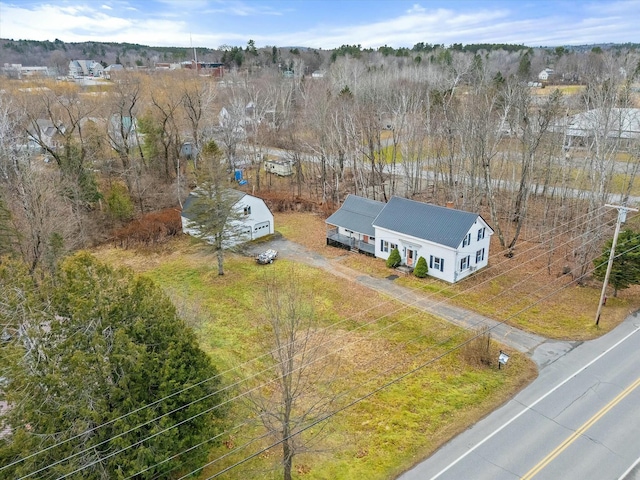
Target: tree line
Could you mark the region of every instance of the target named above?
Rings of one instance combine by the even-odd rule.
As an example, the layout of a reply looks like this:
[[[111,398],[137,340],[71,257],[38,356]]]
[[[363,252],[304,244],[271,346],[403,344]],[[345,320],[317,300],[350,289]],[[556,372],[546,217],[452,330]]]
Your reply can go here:
[[[108,238],[114,227],[160,207],[178,206],[197,182],[204,146],[212,140],[219,149],[227,185],[237,167],[247,170],[256,193],[266,188],[262,166],[274,147],[295,166],[289,193],[325,204],[339,204],[348,192],[386,201],[394,194],[442,203],[450,200],[460,209],[479,211],[488,216],[502,246],[512,253],[522,235],[542,237],[560,227],[574,237],[596,230],[597,217],[592,213],[609,199],[630,200],[638,168],[638,141],[620,134],[625,112],[637,104],[638,53],[611,56],[608,52],[555,57],[555,68],[572,69],[582,80],[582,86],[570,94],[551,87],[536,92],[525,82],[548,58],[525,52],[494,51],[481,55],[448,49],[435,51],[433,61],[420,63],[375,52],[359,58],[348,54],[335,60],[321,79],[302,74],[283,77],[279,70],[228,71],[221,82],[189,72],[125,72],[107,85],[86,89],[72,83],[43,80],[8,83],[0,98],[0,198],[8,219],[2,225],[8,239],[4,249],[16,251],[33,269],[40,264],[53,264],[64,252]],[[596,253],[577,244],[566,250],[567,262],[578,276],[586,273]],[[590,111],[590,118],[577,136],[569,125],[572,115]],[[306,66],[302,57],[291,62],[291,72],[305,72]],[[593,216],[593,223],[582,227],[571,220],[582,215]]]
[[[243,169],[256,196],[270,187],[262,167],[265,159],[277,154],[294,166],[285,194],[336,207],[350,193],[385,201],[397,194],[485,214],[507,255],[514,256],[521,240],[544,241],[566,234],[564,257],[572,273],[581,278],[591,270],[607,232],[602,226],[601,208],[607,201],[633,202],[640,151],[637,138],[623,138],[621,115],[637,105],[636,86],[639,60],[635,50],[616,56],[603,51],[575,55],[497,50],[481,54],[437,47],[422,61],[375,52],[339,55],[320,79],[309,76],[303,52],[291,53],[290,76],[283,76],[279,69],[230,69],[220,81],[188,71],[146,73],[126,71],[106,85],[90,88],[48,80],[6,82],[0,96],[0,241],[2,290],[9,293],[0,305],[3,324],[3,377],[13,383],[10,416],[21,443],[0,445],[3,466],[11,464],[23,450],[38,450],[29,429],[37,428],[51,448],[45,466],[70,453],[64,440],[132,410],[150,397],[139,388],[157,389],[156,397],[215,373],[166,299],[152,284],[100,264],[87,255],[69,256],[73,251],[110,239],[114,228],[162,207],[179,207],[190,191],[199,186],[210,193],[202,208],[214,236],[226,213],[215,210],[236,169]],[[165,451],[134,450],[126,461],[100,448],[107,436],[88,435],[83,463],[54,468],[62,475],[101,459],[115,458],[109,467],[126,473],[159,459]],[[533,72],[552,61],[555,68],[578,73],[583,86],[569,93],[550,87],[534,91],[527,83]],[[175,440],[190,442],[216,432],[216,417]],[[567,119],[584,112],[592,112],[580,135],[576,135]],[[68,386],[86,385],[83,405],[72,401]],[[291,416],[280,417],[270,428],[275,432],[290,429]],[[635,271],[612,279],[617,289],[635,280]],[[187,373],[177,358],[190,358],[201,367]],[[283,443],[283,455],[288,466],[297,446]],[[276,314],[296,328],[303,315]],[[293,372],[284,372],[282,390],[287,393]],[[255,398],[254,403],[260,408],[274,400]],[[167,365],[167,371],[150,371],[160,362]],[[154,333],[156,327],[171,333],[168,337]],[[31,461],[10,471],[18,475]],[[255,56],[249,44],[242,54]]]

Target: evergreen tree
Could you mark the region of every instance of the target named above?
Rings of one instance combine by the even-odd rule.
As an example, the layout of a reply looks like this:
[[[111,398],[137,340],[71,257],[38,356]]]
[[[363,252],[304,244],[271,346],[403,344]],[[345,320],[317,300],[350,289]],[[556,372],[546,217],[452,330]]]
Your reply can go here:
[[[525,80],[529,78],[531,73],[531,59],[529,53],[525,52],[521,57],[518,68],[517,74],[520,79]]]
[[[424,257],[419,257],[413,272],[416,277],[420,278],[424,278],[427,276],[428,272],[428,266],[426,261]]]
[[[0,308],[0,323],[6,325],[0,354],[1,376],[5,379],[0,396],[10,406],[0,419],[0,427],[9,427],[9,433],[0,440],[0,478],[16,478],[31,474],[36,478],[55,478],[69,474],[74,478],[168,478],[168,471],[188,472],[204,464],[210,447],[207,443],[165,462],[161,462],[214,436],[217,431],[216,422],[222,413],[214,408],[218,403],[216,371],[209,358],[198,346],[194,335],[177,316],[175,309],[163,292],[149,279],[134,276],[128,270],[113,270],[84,252],[64,261],[53,278],[35,283],[24,268],[15,263],[5,262],[0,267],[0,290],[9,294]]]
[[[401,264],[401,257],[398,249],[396,246],[391,252],[386,262],[387,267],[391,268],[395,268]]]
[[[631,230],[625,230],[619,234],[615,255],[609,280],[610,285],[614,288],[614,297],[616,297],[618,290],[624,289],[636,284],[640,284],[640,234]],[[600,280],[604,280],[606,273],[609,258],[613,240],[609,240],[603,248],[602,255],[594,260],[594,277]]]

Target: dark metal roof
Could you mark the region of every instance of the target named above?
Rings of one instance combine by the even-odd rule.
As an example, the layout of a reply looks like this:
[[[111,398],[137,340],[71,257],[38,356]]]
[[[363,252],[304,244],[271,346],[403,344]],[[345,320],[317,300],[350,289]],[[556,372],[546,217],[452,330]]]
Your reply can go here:
[[[349,230],[371,236],[375,236],[375,232],[372,223],[375,218],[386,205],[382,202],[373,200],[353,195],[348,195],[340,208],[326,220],[327,224],[333,225],[345,228]]]
[[[183,203],[182,209],[181,216],[189,220],[193,220],[193,215],[189,212],[190,207],[194,201],[198,196],[198,188],[190,193]],[[223,192],[223,196],[235,200],[234,204],[241,200],[247,193],[232,189],[228,189]]]
[[[477,214],[415,201],[399,197],[392,197],[375,219],[373,225],[450,247],[457,248],[471,228],[475,221],[479,218]]]

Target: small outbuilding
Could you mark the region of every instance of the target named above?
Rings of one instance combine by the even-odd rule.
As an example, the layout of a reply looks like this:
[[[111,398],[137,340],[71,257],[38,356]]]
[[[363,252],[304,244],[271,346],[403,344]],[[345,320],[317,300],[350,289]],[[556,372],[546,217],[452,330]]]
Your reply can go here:
[[[293,172],[292,166],[290,161],[282,160],[265,160],[264,165],[265,171],[279,176],[292,176]]]
[[[233,239],[226,242],[226,247],[230,247],[256,239],[274,233],[274,218],[272,213],[266,204],[261,198],[234,189],[230,189],[226,192],[236,200],[233,206],[236,214],[234,217],[240,219],[231,227],[239,233]],[[189,213],[189,207],[198,195],[197,190],[194,190],[185,200],[181,214],[182,227],[183,233],[198,237],[200,233],[192,218]]]

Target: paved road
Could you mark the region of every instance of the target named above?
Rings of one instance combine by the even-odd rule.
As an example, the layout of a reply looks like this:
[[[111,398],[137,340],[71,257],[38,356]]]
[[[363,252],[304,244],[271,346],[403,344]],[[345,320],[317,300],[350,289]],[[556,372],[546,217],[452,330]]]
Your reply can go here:
[[[383,168],[385,173],[394,175],[399,179],[405,179],[412,178],[415,174],[410,171],[411,167],[399,162],[394,165],[387,165]],[[640,205],[640,196],[627,196],[617,193],[608,195],[607,201],[613,203],[620,203],[624,201],[631,205]],[[501,179],[493,179],[493,185],[494,189],[517,191],[520,183],[514,181]],[[575,188],[568,188],[563,190],[562,195],[575,198],[588,198],[593,192]],[[556,164],[567,166],[575,165],[575,167],[584,168],[585,159],[578,157],[570,160],[559,158],[555,160]],[[266,153],[284,159],[291,159],[293,154],[285,150],[271,148],[267,148]],[[629,164],[625,162],[613,162],[612,169],[618,173],[629,174]],[[436,174],[433,170],[423,170],[420,175],[425,183],[435,182]],[[320,156],[303,153],[299,153],[299,158],[310,163],[320,163]],[[471,179],[464,175],[456,175],[453,180],[457,183],[471,184]],[[542,185],[535,184],[531,194],[542,195],[544,190]],[[485,181],[483,177],[478,177],[473,180],[476,185],[484,185]],[[382,141],[383,147],[391,144],[392,140],[388,139]],[[545,193],[559,194],[555,187]],[[435,164],[433,160],[427,162],[425,159],[424,163]],[[398,188],[402,189],[402,183],[398,183]],[[400,189],[397,194],[402,194]]]
[[[636,462],[640,456],[640,370],[640,320],[636,314],[630,317],[615,330],[598,339],[583,343],[542,371],[537,379],[508,403],[451,441],[429,458],[401,476],[399,480],[450,479],[498,480],[529,479],[632,479],[640,478]]]
[[[498,341],[530,356],[539,366],[541,373],[537,379],[508,403],[451,441],[429,458],[401,476],[400,480],[445,479],[510,480],[521,478],[556,479],[640,479],[640,414],[636,409],[640,402],[640,321],[637,315],[632,315],[615,330],[600,338],[589,342],[567,342],[553,341],[516,329],[469,311],[443,303],[436,303],[388,279],[374,278],[344,266],[338,260],[330,260],[282,237],[270,242],[268,246],[277,249],[283,257],[290,258],[324,269],[333,274],[355,281],[373,290],[467,328],[482,324],[488,325]]]

